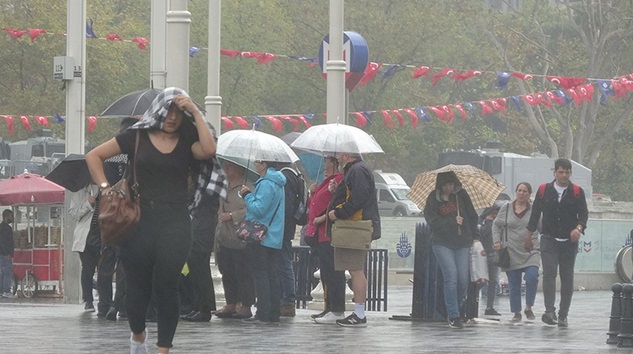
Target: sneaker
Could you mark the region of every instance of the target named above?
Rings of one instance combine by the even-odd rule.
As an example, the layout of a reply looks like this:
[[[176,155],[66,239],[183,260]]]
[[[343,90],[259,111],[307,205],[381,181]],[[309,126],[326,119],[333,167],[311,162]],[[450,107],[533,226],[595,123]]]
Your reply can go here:
[[[324,316],[328,313],[330,312],[326,310],[323,311],[317,314],[312,314],[311,317],[312,319],[319,318]]]
[[[367,321],[366,317],[362,319],[361,319],[354,313],[351,314],[343,319],[336,320],[336,324],[340,326],[347,327],[354,327],[363,328],[367,327]]]
[[[2,293],[2,297],[5,298],[14,298],[15,296],[10,292],[4,292],[6,293]]]
[[[142,342],[137,342],[132,339],[132,335],[131,333],[130,340],[130,354],[147,354],[148,352],[147,344],[146,344],[148,340],[147,331],[145,331],[145,341],[141,343]]]
[[[568,326],[568,322],[567,317],[562,317],[562,316],[558,319],[557,323],[559,328],[560,327],[567,328]]]
[[[456,318],[450,318],[448,319],[448,323],[450,328],[458,329],[462,329],[463,327],[463,325],[460,318],[458,317]]]
[[[527,319],[530,320],[535,320],[536,317],[535,316],[532,310],[525,310],[524,313],[525,314]]]
[[[338,320],[342,320],[346,318],[345,317],[344,314],[338,315],[335,314],[331,312],[327,312],[324,316],[315,318],[313,319],[316,323],[321,324],[336,324]]]
[[[554,313],[550,312],[545,312],[542,316],[542,321],[547,324],[550,325],[556,325],[557,323],[556,317]]]
[[[509,321],[513,322],[520,322],[522,320],[522,316],[518,311],[517,313],[515,313],[514,317]]]
[[[287,305],[282,305],[280,309],[280,316],[287,317],[295,317],[296,315],[296,310],[294,304],[289,304]]]
[[[87,312],[95,312],[95,308],[92,302],[86,302],[84,307],[84,311]]]
[[[117,312],[118,312],[115,307],[110,307],[110,308],[106,314],[105,317],[106,320],[115,321],[116,321],[117,317]]]
[[[485,315],[492,316],[498,316],[502,315],[493,308],[489,308],[485,310]]]

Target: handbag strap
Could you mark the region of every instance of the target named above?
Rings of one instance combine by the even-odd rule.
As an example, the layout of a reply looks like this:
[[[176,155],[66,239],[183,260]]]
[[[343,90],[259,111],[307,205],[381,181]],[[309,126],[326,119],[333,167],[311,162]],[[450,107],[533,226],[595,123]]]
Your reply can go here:
[[[512,202],[508,202],[506,205],[505,225],[504,229],[505,233],[505,235],[504,245],[507,244],[508,238],[508,229],[507,231],[508,225],[508,221],[509,206],[511,203]]]
[[[131,187],[132,191],[133,190],[137,197],[138,197],[138,189],[139,185],[136,172],[137,159],[137,155],[140,137],[140,132],[137,128],[135,146],[134,157],[134,161],[132,165],[133,176],[134,178],[134,183]]]
[[[274,213],[272,216],[272,217],[268,225],[268,227],[270,227],[279,208],[281,203],[281,199],[278,203]]]

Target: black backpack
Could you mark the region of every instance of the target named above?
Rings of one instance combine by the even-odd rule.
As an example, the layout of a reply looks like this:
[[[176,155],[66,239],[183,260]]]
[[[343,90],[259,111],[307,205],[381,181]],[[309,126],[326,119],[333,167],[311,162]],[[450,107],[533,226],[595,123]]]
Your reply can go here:
[[[293,168],[285,167],[280,170],[283,171],[290,171],[290,173],[283,173],[287,178],[287,183],[292,184],[293,188],[292,199],[293,201],[291,205],[286,205],[286,210],[294,210],[292,217],[296,224],[302,226],[306,224],[308,219],[307,196],[306,190],[307,191],[305,178],[301,173],[297,173]]]

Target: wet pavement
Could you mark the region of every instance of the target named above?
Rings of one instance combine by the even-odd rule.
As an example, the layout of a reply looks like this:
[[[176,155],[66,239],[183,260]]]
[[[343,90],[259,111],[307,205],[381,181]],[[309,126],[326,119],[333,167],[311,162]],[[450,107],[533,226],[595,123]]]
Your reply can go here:
[[[502,315],[499,321],[483,319],[476,323],[468,324],[461,330],[450,329],[445,322],[399,321],[390,318],[395,315],[408,315],[411,311],[412,286],[391,286],[389,290],[388,312],[368,312],[368,328],[345,328],[334,325],[316,325],[309,316],[317,311],[300,309],[294,318],[282,318],[281,326],[264,326],[242,323],[238,320],[214,318],[208,323],[192,323],[180,321],[171,353],[191,353],[264,352],[285,353],[308,352],[353,353],[376,352],[388,353],[405,352],[493,352],[514,353],[537,352],[574,353],[631,352],[630,348],[619,348],[606,344],[612,294],[608,291],[578,291],[574,293],[569,318],[569,329],[546,325],[539,320],[543,310],[542,293],[538,293],[534,310],[538,320],[531,322],[510,323],[508,296],[498,296],[495,307]],[[95,313],[83,313],[83,305],[65,305],[61,299],[0,299],[0,353],[129,353],[129,330],[126,320],[108,321],[97,317]],[[156,353],[156,323],[148,323],[150,353]]]

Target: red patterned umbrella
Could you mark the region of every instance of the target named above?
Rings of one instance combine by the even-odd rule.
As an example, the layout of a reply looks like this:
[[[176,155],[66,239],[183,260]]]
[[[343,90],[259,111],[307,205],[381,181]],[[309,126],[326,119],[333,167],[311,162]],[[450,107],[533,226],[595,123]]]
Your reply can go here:
[[[65,189],[37,174],[24,173],[7,179],[0,180],[0,205],[5,206],[23,204],[39,204],[64,203]]]

